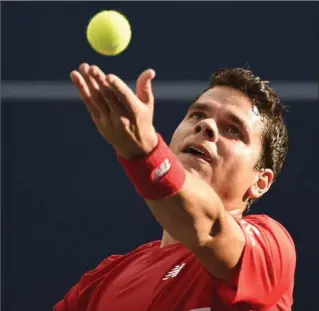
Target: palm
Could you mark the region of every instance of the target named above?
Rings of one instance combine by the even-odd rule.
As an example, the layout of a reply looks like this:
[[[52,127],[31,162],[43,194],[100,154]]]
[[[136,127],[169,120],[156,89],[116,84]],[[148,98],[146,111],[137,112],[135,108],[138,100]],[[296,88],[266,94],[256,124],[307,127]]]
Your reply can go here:
[[[148,153],[155,147],[157,140],[156,132],[153,126],[154,98],[151,86],[151,81],[155,75],[154,70],[146,70],[139,76],[136,86],[136,94],[118,77],[114,75],[105,75],[98,67],[81,64],[79,71],[71,72],[71,79],[79,91],[82,98],[91,115],[92,119],[101,135],[123,156],[129,158]]]

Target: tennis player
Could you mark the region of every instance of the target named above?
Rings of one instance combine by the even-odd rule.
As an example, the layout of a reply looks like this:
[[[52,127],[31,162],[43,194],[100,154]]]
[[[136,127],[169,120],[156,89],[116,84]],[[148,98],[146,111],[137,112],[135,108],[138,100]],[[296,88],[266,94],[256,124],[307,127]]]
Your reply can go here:
[[[280,223],[266,215],[245,215],[250,205],[268,191],[281,170],[287,151],[288,134],[284,120],[284,108],[278,97],[268,83],[255,76],[251,71],[241,68],[222,69],[214,73],[208,86],[189,107],[185,117],[176,129],[168,146],[153,125],[154,101],[152,82],[155,76],[154,70],[148,69],[139,76],[135,93],[118,77],[112,74],[104,74],[100,68],[83,63],[78,70],[71,73],[71,79],[78,90],[99,132],[115,150],[118,160],[137,192],[146,202],[149,209],[163,229],[162,239],[142,245],[130,253],[110,256],[100,263],[95,269],[84,274],[79,280],[54,307],[54,311],[290,311],[292,307],[296,254],[292,238]]]

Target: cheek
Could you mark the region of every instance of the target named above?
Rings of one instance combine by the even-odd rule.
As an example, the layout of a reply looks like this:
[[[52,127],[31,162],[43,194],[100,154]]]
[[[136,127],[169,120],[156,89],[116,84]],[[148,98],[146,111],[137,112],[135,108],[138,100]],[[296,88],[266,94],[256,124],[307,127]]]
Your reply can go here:
[[[185,138],[187,135],[186,131],[187,132],[183,123],[181,123],[176,129],[172,136],[170,144],[170,147],[173,152],[177,152],[178,151],[181,144],[183,144],[183,142]]]
[[[231,143],[228,145],[223,147],[223,153],[225,154],[220,154],[225,162],[225,166],[229,168],[230,174],[246,172],[246,174],[248,170],[252,171],[258,158],[256,148],[237,143]]]
[[[252,161],[249,155],[240,148],[234,148],[232,152],[229,151],[228,155],[223,158],[224,163],[223,163],[218,167],[216,172],[217,180],[214,180],[216,177],[212,179],[218,185],[223,197],[224,196],[227,197],[238,196],[242,196],[247,190],[253,182],[253,172]]]

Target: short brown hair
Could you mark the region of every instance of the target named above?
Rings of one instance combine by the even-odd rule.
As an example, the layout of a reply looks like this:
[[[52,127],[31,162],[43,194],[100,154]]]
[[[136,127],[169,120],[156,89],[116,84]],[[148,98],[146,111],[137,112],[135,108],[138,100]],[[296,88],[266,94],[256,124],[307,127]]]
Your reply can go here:
[[[215,86],[228,86],[240,90],[249,96],[252,100],[254,105],[258,109],[261,116],[265,122],[265,126],[262,138],[262,151],[259,159],[255,167],[256,170],[268,168],[273,170],[275,180],[282,168],[288,149],[288,134],[286,125],[284,119],[284,113],[286,108],[280,101],[274,90],[270,87],[268,81],[264,81],[254,75],[252,71],[242,68],[227,68],[216,71],[211,78],[208,89],[212,88]]]

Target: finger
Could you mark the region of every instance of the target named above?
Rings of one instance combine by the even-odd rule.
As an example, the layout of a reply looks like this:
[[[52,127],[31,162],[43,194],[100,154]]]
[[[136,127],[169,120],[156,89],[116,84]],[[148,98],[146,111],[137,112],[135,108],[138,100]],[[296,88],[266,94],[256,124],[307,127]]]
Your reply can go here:
[[[86,107],[90,113],[96,116],[99,116],[100,112],[99,111],[95,106],[93,102],[90,90],[85,80],[81,74],[80,72],[73,70],[70,74],[71,81],[72,81],[74,85],[78,90],[82,99],[85,104]]]
[[[99,85],[100,91],[105,101],[105,104],[108,105],[109,109],[117,114],[121,114],[122,115],[127,113],[127,109],[124,108],[126,107],[119,102],[115,93],[107,81],[104,73],[99,67],[95,66],[91,66],[89,74],[93,76]]]
[[[105,79],[108,84],[111,88],[115,94],[119,102],[123,104],[125,108],[132,112],[134,111],[135,105],[137,105],[139,100],[132,90],[129,88],[127,84],[118,77],[117,76],[112,74],[108,74]]]
[[[109,102],[112,106],[116,101],[117,103],[117,98],[113,90],[107,82],[105,78],[106,76],[102,70],[99,67],[95,66],[91,66],[89,73],[95,80],[98,83],[100,92],[104,99],[107,105]]]
[[[154,97],[152,89],[152,81],[155,77],[155,72],[153,69],[149,69],[142,72],[137,81],[136,87],[138,99],[139,98],[143,103],[148,104],[152,104],[154,101]]]
[[[100,91],[100,89],[99,85],[95,79],[95,78],[90,75],[89,73],[90,67],[87,63],[82,63],[84,64],[81,64],[79,69],[83,76],[90,90],[91,96],[93,100],[93,103],[98,110],[103,114],[106,116],[108,116],[110,112],[107,106],[104,102],[104,99]]]

